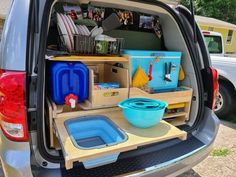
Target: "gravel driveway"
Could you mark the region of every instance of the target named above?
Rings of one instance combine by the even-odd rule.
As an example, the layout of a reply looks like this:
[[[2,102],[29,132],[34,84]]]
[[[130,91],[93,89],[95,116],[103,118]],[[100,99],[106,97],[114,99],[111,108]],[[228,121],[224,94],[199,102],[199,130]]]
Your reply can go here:
[[[211,155],[205,160],[203,162],[196,166],[191,170],[177,177],[236,177],[236,124],[229,123],[224,121],[222,121],[220,127],[219,132],[214,145],[214,149],[225,149],[230,150],[230,151],[229,155],[225,156],[226,157],[220,156],[218,157]]]
[[[191,170],[177,177],[236,177],[236,124],[229,123],[224,121],[223,120],[220,126],[219,132],[214,145],[214,149],[219,149],[223,148],[228,149],[230,150],[230,154],[224,157],[216,157],[211,155],[208,158],[198,165]],[[3,177],[3,173],[0,169],[0,177]]]

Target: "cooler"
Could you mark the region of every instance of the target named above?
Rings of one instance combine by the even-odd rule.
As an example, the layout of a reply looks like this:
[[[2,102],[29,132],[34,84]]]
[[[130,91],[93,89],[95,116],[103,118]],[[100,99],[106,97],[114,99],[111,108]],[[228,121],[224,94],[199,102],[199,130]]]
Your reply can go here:
[[[130,59],[131,75],[133,77],[135,73],[139,66],[143,69],[147,76],[151,75],[152,79],[148,81],[148,88],[154,90],[158,91],[176,89],[178,86],[178,78],[180,69],[181,61],[181,57],[182,53],[180,52],[161,51],[129,50],[124,50],[122,54],[126,56],[128,55]]]

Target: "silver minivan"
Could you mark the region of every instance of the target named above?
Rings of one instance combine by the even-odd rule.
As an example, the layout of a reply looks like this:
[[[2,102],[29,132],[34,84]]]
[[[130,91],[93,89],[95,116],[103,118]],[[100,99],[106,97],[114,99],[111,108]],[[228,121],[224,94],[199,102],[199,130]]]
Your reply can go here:
[[[213,144],[218,131],[219,121],[213,111],[216,96],[218,89],[218,73],[211,65],[208,52],[201,33],[194,19],[194,15],[186,8],[173,1],[137,0],[118,0],[114,1],[104,0],[27,0],[21,1],[13,0],[3,31],[0,49],[0,107],[1,133],[0,157],[5,176],[12,177],[26,177],[35,176],[39,177],[90,176],[176,176],[190,169],[208,156],[212,149]],[[166,112],[162,127],[152,129],[151,135],[147,133],[148,129],[143,130],[131,128],[129,124],[119,124],[126,130],[132,130],[132,132],[127,131],[129,142],[135,136],[133,143],[138,146],[123,146],[126,142],[110,147],[90,149],[82,149],[71,147],[71,138],[65,130],[66,124],[61,120],[73,118],[80,115],[87,115],[89,111],[78,110],[73,112],[71,108],[66,110],[48,99],[48,86],[50,76],[48,69],[49,60],[56,56],[69,58],[70,54],[64,51],[52,54],[52,47],[61,40],[57,27],[56,13],[63,13],[63,6],[72,6],[81,7],[80,15],[86,16],[87,11],[83,10],[90,6],[103,9],[107,12],[112,10],[132,13],[134,17],[132,22],[124,22],[125,26],[109,30],[107,34],[114,37],[121,37],[125,39],[124,48],[136,50],[181,51],[182,55],[181,63],[185,77],[178,83],[184,88],[191,88],[191,96],[187,97],[181,89],[172,94],[163,92],[163,100],[183,99],[184,108],[178,109],[174,107],[172,111]],[[140,25],[140,16],[150,17],[158,17],[160,23],[157,31],[150,30],[150,26]],[[111,152],[119,152],[115,147],[120,147],[119,154],[115,161],[106,161],[100,162],[98,158]],[[102,109],[95,109],[91,111],[105,112],[112,109],[118,109],[117,107]],[[85,168],[89,162],[97,164],[89,168]],[[85,157],[91,159],[86,161]],[[169,135],[173,132],[177,134]],[[164,134],[161,130],[165,129]]]

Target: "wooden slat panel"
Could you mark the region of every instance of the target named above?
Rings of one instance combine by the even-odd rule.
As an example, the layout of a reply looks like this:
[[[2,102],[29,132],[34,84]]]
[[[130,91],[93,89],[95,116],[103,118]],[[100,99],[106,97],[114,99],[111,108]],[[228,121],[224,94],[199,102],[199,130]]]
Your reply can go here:
[[[158,93],[154,94],[150,94],[140,89],[136,88],[131,88],[130,96],[133,97],[138,97],[138,96],[150,98],[155,99],[161,100],[167,102],[169,104],[175,104],[180,103],[191,102],[192,96],[192,89],[188,88],[187,90],[172,92]]]

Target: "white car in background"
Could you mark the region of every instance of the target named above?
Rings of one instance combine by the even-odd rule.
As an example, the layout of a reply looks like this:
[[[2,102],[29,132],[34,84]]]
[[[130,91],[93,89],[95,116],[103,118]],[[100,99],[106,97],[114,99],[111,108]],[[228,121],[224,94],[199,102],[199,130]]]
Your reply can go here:
[[[209,51],[211,60],[213,67],[217,69],[219,74],[219,93],[216,102],[215,112],[219,117],[223,117],[229,115],[232,111],[234,107],[234,98],[236,87],[236,56],[229,54],[225,54],[224,49],[224,42],[221,33],[209,31],[203,31],[203,34],[205,39],[206,45]]]
[[[217,71],[212,67],[205,43],[201,32],[194,20],[194,15],[189,10],[182,6],[169,6],[170,0],[118,0],[114,1],[106,0],[14,0],[11,6],[10,12],[5,23],[0,48],[0,160],[6,177],[80,177],[145,176],[163,177],[168,176],[178,176],[204,160],[211,153],[219,128],[219,121],[213,110],[218,89],[218,78]],[[66,151],[63,151],[64,145],[58,136],[61,146],[51,148],[49,144],[50,138],[50,130],[60,130],[48,127],[48,119],[46,105],[48,101],[46,92],[49,75],[46,74],[48,62],[45,58],[49,40],[49,34],[50,24],[55,24],[55,30],[57,26],[53,21],[57,7],[67,6],[69,2],[77,6],[83,6],[87,12],[90,6],[98,7],[109,11],[114,10],[131,11],[135,14],[139,14],[156,15],[161,18],[161,22],[163,33],[163,46],[166,50],[183,51],[182,66],[185,73],[185,78],[181,84],[192,88],[194,95],[190,97],[191,103],[191,112],[188,121],[181,126],[173,126],[169,124],[161,126],[160,132],[151,130],[150,134],[143,130],[134,129],[128,133],[143,139],[149,139],[150,144],[143,143],[139,147],[133,146],[120,146],[121,153],[115,162],[110,160],[104,153],[108,154],[113,153],[112,147],[104,147],[104,152],[90,155],[89,164],[100,163],[96,168],[86,169],[83,163],[84,159],[79,158],[74,161],[69,161]],[[126,28],[119,30],[121,35],[125,37],[125,43],[132,49],[152,50],[162,41],[156,38],[154,29],[150,32],[142,31],[136,31],[131,25],[130,31]],[[187,134],[185,142],[175,137],[169,130],[173,127],[174,132],[178,131],[183,135]],[[64,30],[68,32],[75,28],[69,26],[64,15]],[[77,154],[79,150],[72,144],[66,143],[66,147],[72,147]],[[66,138],[72,143],[63,123],[61,130],[65,130]],[[157,135],[161,142],[154,142],[153,132]],[[67,36],[68,44],[72,46],[73,39]],[[139,29],[139,20],[134,20]],[[59,33],[55,37],[55,42],[60,37]],[[99,148],[86,151],[98,151]],[[187,96],[178,93],[182,98]],[[194,40],[191,34],[194,30]],[[184,112],[181,118],[188,114]],[[103,161],[98,160],[102,155]],[[169,98],[174,99],[172,93]],[[86,152],[83,148],[82,156]],[[168,70],[167,76],[172,73]],[[71,169],[67,171],[68,164]],[[167,140],[167,135],[172,138]],[[85,46],[82,42],[81,47]],[[54,124],[55,120],[50,122]]]

